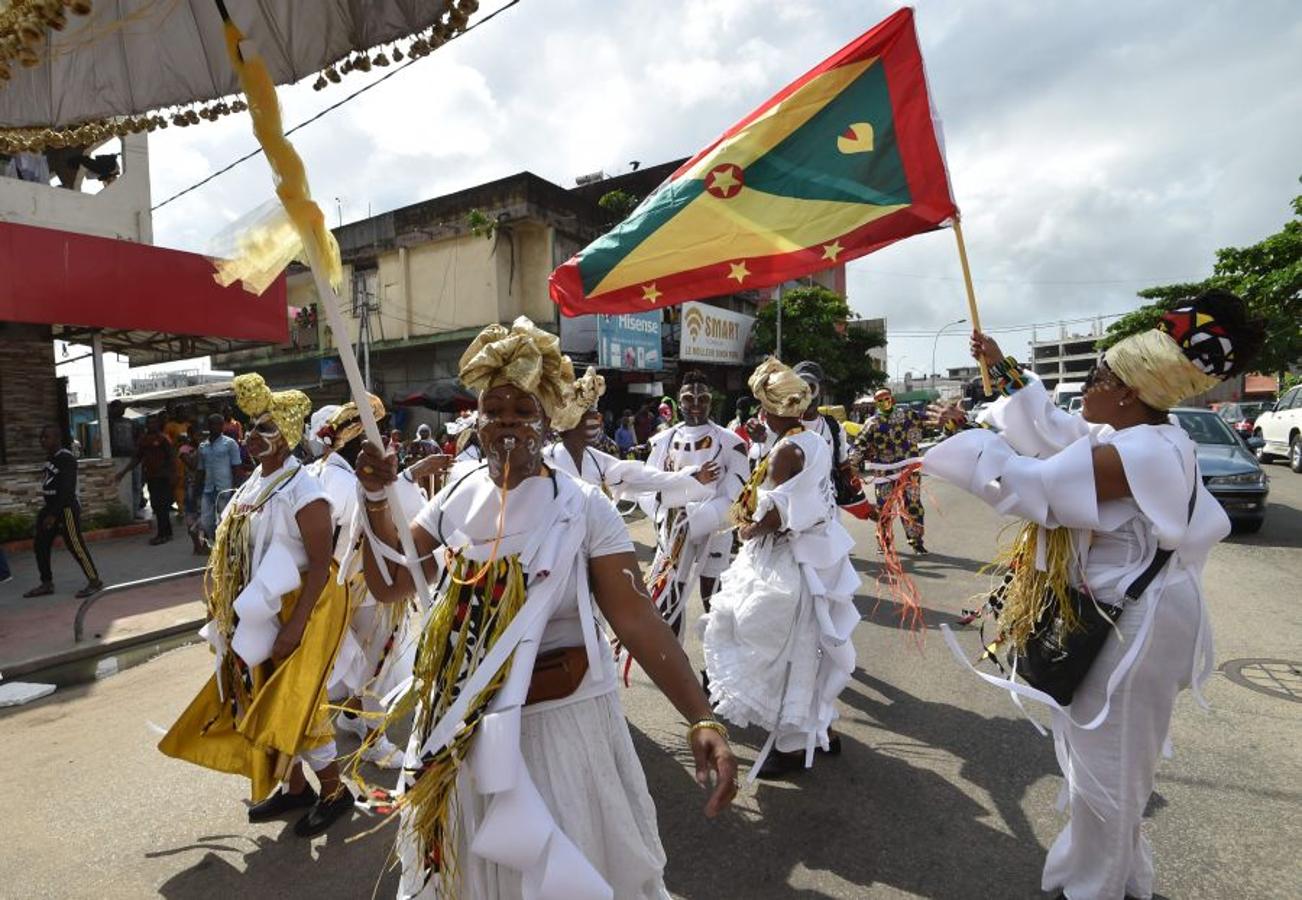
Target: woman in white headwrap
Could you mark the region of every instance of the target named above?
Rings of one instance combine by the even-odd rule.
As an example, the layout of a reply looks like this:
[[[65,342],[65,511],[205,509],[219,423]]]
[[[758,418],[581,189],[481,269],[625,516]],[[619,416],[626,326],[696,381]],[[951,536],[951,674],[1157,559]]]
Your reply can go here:
[[[620,707],[614,662],[595,608],[687,720],[698,782],[712,788],[705,814],[722,812],[735,794],[735,759],[679,645],[648,601],[630,539],[611,503],[595,488],[547,465],[541,457],[549,421],[563,405],[574,373],[553,336],[520,317],[510,329],[495,325],[486,328],[461,357],[461,381],[479,393],[478,433],[486,463],[467,472],[453,469],[447,484],[412,521],[413,541],[438,592],[419,643],[412,686],[396,703],[391,715],[416,714],[400,789],[401,896],[572,900],[667,897],[655,810]],[[410,573],[395,564],[397,538],[380,488],[395,476],[394,458],[366,445],[357,466],[373,541],[366,545],[366,581],[380,601],[404,601],[413,591]]]
[[[302,437],[311,402],[299,391],[272,392],[258,374],[246,374],[233,381],[238,406],[253,420],[245,444],[258,466],[227,505],[217,530],[204,581],[209,620],[202,633],[213,646],[216,672],[158,745],[162,753],[209,768],[247,777],[253,787],[249,821],[265,821],[296,810],[306,810],[293,830],[306,838],[320,833],[353,808],[353,796],[340,782],[326,688],[348,622],[349,604],[344,587],[333,576],[331,503],[318,480],[307,474],[291,452]],[[308,786],[303,766],[312,768],[320,784],[320,794]]]
[[[756,723],[771,732],[750,777],[776,778],[811,766],[816,751],[839,753],[839,740],[828,731],[838,714],[834,702],[854,671],[855,653],[850,637],[860,618],[852,599],[861,582],[849,560],[854,541],[840,523],[831,478],[831,452],[826,440],[800,422],[812,395],[808,383],[779,361],[769,357],[748,381],[764,412],[772,444],[733,507],[733,520],[744,545],[723,576],[703,622],[703,646],[712,704],[721,716],[742,727]]]
[[[1003,562],[1007,564],[1005,582],[991,601],[997,613],[1000,646],[1025,654],[1034,633],[1057,621],[1053,634],[1068,647],[1071,633],[1081,633],[1067,587],[1074,588],[1115,620],[1075,691],[1053,690],[1063,702],[1020,681],[977,672],[983,679],[1049,707],[1071,820],[1049,849],[1041,887],[1076,900],[1148,899],[1153,893],[1153,852],[1140,826],[1179,691],[1192,685],[1196,697],[1213,664],[1211,633],[1201,589],[1201,573],[1211,547],[1229,532],[1229,520],[1199,478],[1194,444],[1167,410],[1250,365],[1261,340],[1261,327],[1246,318],[1242,301],[1225,291],[1209,291],[1166,312],[1156,328],[1122,339],[1107,350],[1086,381],[1082,416],[1057,410],[1041,382],[1030,379],[984,334],[973,334],[973,355],[989,363],[1004,394],[983,417],[990,428],[963,431],[930,450],[922,469],[959,485],[1002,511],[1028,520]],[[962,423],[964,415],[955,409],[933,409],[937,423]],[[963,658],[951,632],[944,630],[951,647]]]
[[[547,464],[598,487],[609,497],[622,498],[663,491],[677,492],[691,499],[707,499],[712,493],[699,488],[716,480],[719,470],[717,463],[710,462],[680,471],[666,471],[637,460],[621,460],[597,448],[595,444],[604,433],[601,413],[598,409],[599,398],[605,393],[605,380],[592,366],[566,390],[564,405],[556,413],[550,424],[560,437],[544,449],[544,459]]]

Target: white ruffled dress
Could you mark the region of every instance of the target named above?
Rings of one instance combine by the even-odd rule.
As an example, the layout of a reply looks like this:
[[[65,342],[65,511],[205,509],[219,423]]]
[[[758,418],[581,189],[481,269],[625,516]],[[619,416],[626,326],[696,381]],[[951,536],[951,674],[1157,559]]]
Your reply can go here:
[[[720,715],[742,728],[754,723],[770,730],[770,737],[751,771],[756,773],[773,746],[782,752],[803,751],[809,767],[816,747],[828,747],[828,729],[838,716],[835,701],[855,670],[855,650],[850,638],[861,617],[853,601],[861,582],[849,559],[854,541],[839,521],[830,474],[830,451],[824,439],[813,431],[803,431],[777,442],[772,453],[791,442],[804,452],[804,466],[797,475],[778,486],[769,481],[759,490],[755,521],[776,508],[781,519],[781,532],[745,542],[711,600],[711,612],[703,616],[703,649],[713,705]]]
[[[1072,531],[1077,567],[1072,579],[1102,602],[1126,607],[1111,635],[1067,708],[1023,684],[977,672],[986,681],[1050,708],[1058,758],[1065,778],[1063,802],[1070,804],[1070,821],[1049,850],[1041,887],[1075,898],[1149,898],[1153,890],[1153,852],[1140,827],[1161,753],[1170,751],[1167,739],[1173,706],[1179,691],[1192,685],[1197,696],[1213,665],[1212,639],[1201,588],[1201,573],[1211,547],[1229,533],[1228,518],[1198,478],[1194,444],[1178,425],[1137,426],[1119,431],[1058,410],[1039,381],[1033,380],[1016,393],[995,403],[984,420],[995,430],[977,429],[959,433],[928,451],[923,470],[966,489],[1005,514]],[[1092,450],[1107,443],[1118,451],[1133,497],[1099,503],[1095,494]],[[1149,565],[1159,547],[1175,551],[1163,570],[1136,602],[1124,600],[1125,589]],[[967,661],[950,630],[941,626],[953,651]],[[1190,517],[1190,496],[1196,491],[1196,504]]]

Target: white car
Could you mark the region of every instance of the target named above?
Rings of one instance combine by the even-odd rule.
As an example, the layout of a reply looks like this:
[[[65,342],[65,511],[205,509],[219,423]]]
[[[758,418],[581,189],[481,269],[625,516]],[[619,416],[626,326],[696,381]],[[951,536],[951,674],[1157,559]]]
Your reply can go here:
[[[1287,457],[1292,471],[1302,473],[1302,384],[1292,388],[1281,397],[1270,410],[1259,414],[1254,423],[1254,435],[1264,442],[1257,450],[1257,459],[1264,464],[1282,456]]]

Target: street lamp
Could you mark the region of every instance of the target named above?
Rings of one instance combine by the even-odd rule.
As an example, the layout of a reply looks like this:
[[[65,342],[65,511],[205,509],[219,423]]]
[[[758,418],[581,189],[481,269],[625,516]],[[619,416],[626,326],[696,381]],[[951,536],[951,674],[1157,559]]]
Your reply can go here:
[[[948,328],[968,322],[966,318],[961,318],[943,326],[937,333],[933,341],[933,348],[931,362],[931,368],[929,373],[931,389],[935,387],[936,361],[936,351],[939,337]]]

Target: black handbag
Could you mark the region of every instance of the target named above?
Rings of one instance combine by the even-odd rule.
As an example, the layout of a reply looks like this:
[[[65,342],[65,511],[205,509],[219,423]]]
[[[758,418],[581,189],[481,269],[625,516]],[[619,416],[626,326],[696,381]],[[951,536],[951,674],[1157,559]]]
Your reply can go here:
[[[1008,659],[1016,674],[1030,686],[1050,696],[1061,706],[1067,706],[1100,652],[1110,632],[1124,610],[1124,605],[1101,604],[1085,591],[1069,587],[1068,599],[1081,626],[1065,634],[1058,604],[1051,597],[1021,652],[1010,651]],[[1167,563],[1173,551],[1159,548],[1148,566],[1127,588],[1124,597],[1131,602],[1137,601]],[[1191,520],[1196,500],[1198,473],[1195,469],[1195,488],[1189,504],[1189,516]]]

